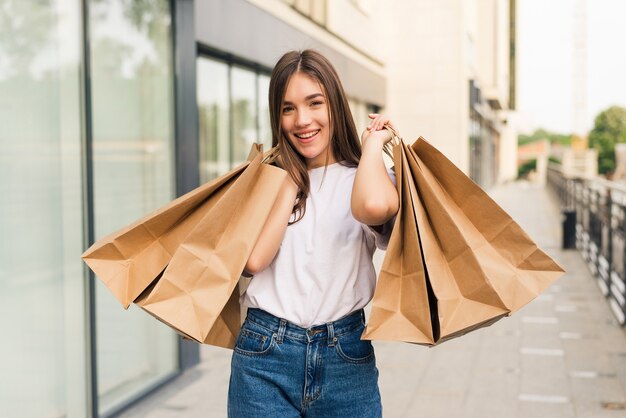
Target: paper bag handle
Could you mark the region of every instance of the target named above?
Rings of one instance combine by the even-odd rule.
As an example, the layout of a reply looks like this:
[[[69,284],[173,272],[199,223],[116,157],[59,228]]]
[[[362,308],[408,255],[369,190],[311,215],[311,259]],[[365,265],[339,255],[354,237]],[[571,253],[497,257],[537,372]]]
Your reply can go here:
[[[392,137],[383,147],[383,151],[393,160],[393,148],[401,143],[402,139],[397,131],[396,131],[391,125],[387,124],[383,127],[391,133]]]
[[[279,147],[277,146],[272,148],[266,153],[265,154],[263,158],[262,163],[269,164],[273,163],[280,154]]]

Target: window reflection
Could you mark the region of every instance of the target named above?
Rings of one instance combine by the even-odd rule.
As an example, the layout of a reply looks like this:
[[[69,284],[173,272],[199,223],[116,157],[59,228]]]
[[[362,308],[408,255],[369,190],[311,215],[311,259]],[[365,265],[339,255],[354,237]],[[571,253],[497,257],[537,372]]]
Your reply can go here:
[[[217,177],[221,174],[227,172],[230,167],[229,120],[229,115],[228,68],[227,64],[213,60],[200,57],[197,62],[197,96],[199,111],[200,158],[200,177],[202,184]]]
[[[0,347],[0,415],[8,417],[85,416],[87,409],[85,385],[87,374],[86,367],[84,277],[79,255],[82,251],[81,150],[80,53],[80,20],[78,0],[47,2],[27,0],[3,0],[0,6],[0,313],[3,335]]]
[[[208,57],[200,56],[197,60],[197,92],[200,134],[200,179],[203,183],[213,179],[245,161],[253,143],[263,143],[265,151],[271,147],[271,132],[268,103],[269,75],[259,74],[253,70],[237,66]]]
[[[260,142],[258,138],[256,126],[256,76],[253,72],[243,69],[234,66],[231,71],[232,110],[233,126],[232,140],[233,150],[233,167],[242,163],[246,160],[253,143]]]
[[[168,0],[90,0],[91,74],[93,121],[95,230],[99,238],[128,224],[171,200],[173,196],[173,101],[170,10]],[[176,337],[173,331],[135,307],[125,311],[101,282],[97,280],[96,299],[96,313],[99,408],[101,414],[106,414],[148,386],[173,372],[177,368]]]
[[[258,91],[259,127],[259,142],[264,143],[264,150],[270,150],[272,143],[272,134],[270,122],[269,105],[268,97],[269,89],[270,77],[266,75],[260,75],[258,79]]]

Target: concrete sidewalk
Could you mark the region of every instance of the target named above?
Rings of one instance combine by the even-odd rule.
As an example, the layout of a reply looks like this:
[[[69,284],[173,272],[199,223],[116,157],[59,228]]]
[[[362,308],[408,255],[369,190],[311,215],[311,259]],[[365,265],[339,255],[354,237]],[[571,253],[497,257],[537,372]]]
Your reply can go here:
[[[578,251],[560,251],[560,215],[558,205],[548,190],[523,183],[512,183],[492,190],[491,194],[551,256],[565,268],[567,273],[543,294],[516,314],[493,325],[432,348],[400,343],[375,343],[384,417],[575,417],[626,417],[626,409],[620,409],[626,401],[626,332],[617,324]],[[123,418],[225,417],[231,351],[202,345],[200,364],[123,414]]]

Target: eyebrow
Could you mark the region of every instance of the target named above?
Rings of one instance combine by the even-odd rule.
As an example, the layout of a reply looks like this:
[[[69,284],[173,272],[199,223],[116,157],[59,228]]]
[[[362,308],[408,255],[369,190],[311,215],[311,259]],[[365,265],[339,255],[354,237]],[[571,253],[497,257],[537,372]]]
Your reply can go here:
[[[307,101],[317,97],[324,97],[322,93],[316,93],[309,95],[305,97],[305,101]],[[284,101],[283,105],[284,104],[293,104],[292,102],[288,101]]]

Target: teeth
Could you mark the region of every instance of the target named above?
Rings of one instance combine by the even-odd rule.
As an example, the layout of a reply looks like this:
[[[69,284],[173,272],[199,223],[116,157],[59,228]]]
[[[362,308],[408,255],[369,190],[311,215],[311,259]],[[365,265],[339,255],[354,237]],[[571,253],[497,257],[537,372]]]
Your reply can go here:
[[[318,130],[319,131],[314,131],[309,133],[303,134],[297,134],[296,136],[302,139],[306,139],[311,137],[315,135],[320,131]]]

